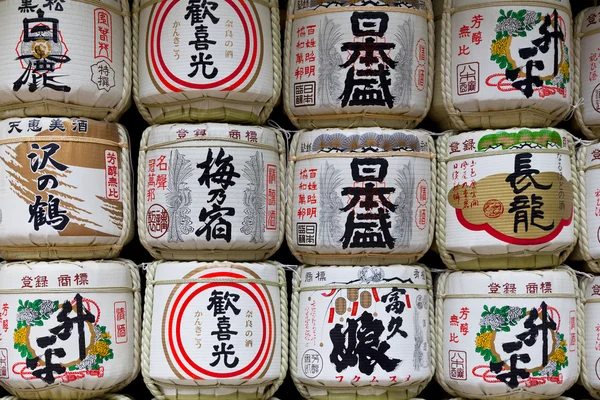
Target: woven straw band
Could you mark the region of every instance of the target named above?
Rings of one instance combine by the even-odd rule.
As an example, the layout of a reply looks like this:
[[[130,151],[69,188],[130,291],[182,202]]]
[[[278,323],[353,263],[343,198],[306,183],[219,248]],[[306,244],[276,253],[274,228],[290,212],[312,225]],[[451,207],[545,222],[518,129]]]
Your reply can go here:
[[[511,294],[497,293],[495,294],[442,294],[438,295],[438,298],[443,299],[470,299],[493,298],[543,298],[541,299],[550,298],[570,298],[577,299],[579,296],[575,293],[555,293],[535,294],[531,293],[519,294]]]
[[[594,298],[590,299],[584,300],[584,304],[595,303],[600,303],[600,298]]]
[[[1,246],[0,251],[25,252],[38,252],[43,250],[50,251],[75,251],[79,252],[84,251],[115,250],[121,250],[123,247],[123,245],[110,245],[88,246],[61,246],[42,245],[38,246],[25,246],[21,247],[15,246]]]
[[[36,142],[71,142],[88,143],[105,145],[123,148],[126,149],[130,146],[126,143],[122,143],[98,138],[92,138],[73,136],[38,136],[33,137],[26,137],[12,138],[4,139],[0,140],[0,145],[11,144],[15,143]]]
[[[144,9],[153,5],[161,2],[165,0],[149,0],[142,5],[138,7],[134,7],[132,10],[132,13],[137,14],[143,10]],[[252,3],[262,5],[266,7],[270,7],[268,3],[269,2],[267,2],[263,0],[252,0]]]
[[[325,290],[338,289],[346,289],[377,288],[392,288],[425,289],[429,289],[429,286],[422,284],[413,284],[398,282],[400,283],[384,282],[386,283],[366,284],[337,284],[317,286],[311,286],[298,288],[294,288],[293,291],[297,293],[302,292]]]
[[[595,164],[597,165],[585,166],[585,167],[578,170],[582,171],[587,171],[591,170],[600,169],[600,164]]]
[[[262,102],[254,101],[250,104],[248,101],[227,99],[225,98],[218,98],[203,96],[199,97],[171,102],[167,104],[163,103],[144,103],[145,106],[150,108],[169,107],[194,104],[203,101],[217,101],[220,103],[236,105],[253,106],[264,106],[268,104],[268,102]]]
[[[468,159],[485,157],[492,156],[512,154],[531,153],[565,154],[573,158],[574,154],[571,150],[567,149],[512,149],[510,150],[497,151],[487,152],[480,152],[463,155],[453,156],[445,158],[440,160],[442,162],[451,162],[449,161]]]
[[[294,251],[293,253],[296,255],[309,257],[328,258],[332,258],[349,259],[358,257],[361,258],[388,258],[392,259],[399,258],[410,258],[417,257],[419,258],[425,255],[425,253],[400,253],[396,254],[382,253],[369,253],[369,252],[353,254],[323,254],[306,252]]]
[[[368,385],[355,386],[353,385],[347,388],[337,387],[329,387],[323,384],[306,383],[303,380],[302,385],[311,388],[324,390],[331,394],[345,393],[354,394],[349,398],[358,399],[364,396],[360,394],[356,394],[357,390],[366,389],[378,389],[392,392],[397,391],[405,392],[417,389],[414,387],[401,386],[405,384],[402,382],[396,383],[390,386],[378,386],[370,384]],[[410,382],[414,385],[417,385],[423,382],[429,381],[431,379],[425,379],[420,381]],[[364,395],[365,399],[375,398],[368,395]],[[409,399],[414,400],[419,400],[411,396]]]
[[[290,161],[300,161],[309,159],[330,158],[371,158],[394,157],[415,157],[420,158],[435,159],[435,154],[431,153],[407,152],[380,152],[376,153],[326,153],[312,154],[300,156],[294,156],[290,157]]]
[[[155,384],[162,387],[178,389],[182,390],[183,389],[190,390],[195,389],[199,390],[212,389],[229,389],[237,391],[245,389],[253,389],[265,387],[274,383],[277,382],[278,378],[270,380],[260,383],[255,383],[249,384],[244,383],[239,385],[235,385],[223,384],[219,383],[208,385],[200,385],[196,383],[199,381],[191,381],[197,385],[195,386],[185,385],[178,385],[170,383],[159,381],[155,381]]]
[[[130,16],[128,8],[122,11],[121,10],[106,4],[106,3],[96,0],[72,0],[76,2],[77,2],[91,5],[96,7],[100,7],[106,9],[111,12],[117,14],[121,16]],[[1,1],[9,1],[7,0],[0,0]]]
[[[593,35],[600,33],[600,28],[596,28],[596,29],[591,30],[584,33],[579,33],[577,36],[579,39],[585,37]]]
[[[323,120],[336,119],[361,118],[373,118],[389,120],[407,120],[412,121],[420,119],[420,117],[414,117],[403,115],[383,114],[379,114],[369,113],[365,112],[365,113],[334,114],[316,115],[290,116],[289,117],[291,121],[304,120]]]
[[[229,138],[198,137],[192,137],[188,138],[178,139],[157,144],[148,146],[141,146],[140,150],[145,151],[163,148],[174,145],[187,142],[192,142],[211,141],[232,143],[238,145],[234,147],[251,148],[259,148],[272,151],[281,154],[282,152],[277,147],[255,142],[241,142],[240,140]],[[214,147],[214,145],[199,145],[195,146],[185,146],[188,148],[199,147]]]
[[[42,293],[114,293],[131,293],[140,292],[140,288],[124,287],[79,287],[75,288],[69,287],[67,288],[50,288],[6,289],[0,289],[0,294],[19,294],[35,292]]]
[[[433,15],[427,13],[423,11],[399,7],[394,7],[358,6],[353,6],[351,7],[342,7],[314,10],[299,14],[290,14],[287,16],[287,20],[292,20],[301,18],[305,18],[316,15],[344,12],[350,13],[356,11],[366,11],[389,12],[393,12],[417,15],[425,18],[428,20],[433,20]]]
[[[509,257],[530,256],[549,256],[556,255],[561,252],[567,250],[567,248],[562,249],[557,249],[553,251],[543,251],[523,250],[509,253],[499,254],[485,254],[467,253],[456,251],[447,250],[448,253],[456,256],[460,256],[468,258],[487,259],[505,258],[511,256]]]
[[[214,283],[239,283],[258,284],[277,287],[282,287],[282,283],[267,280],[259,279],[253,279],[249,278],[245,279],[217,278],[199,278],[197,279],[184,279],[162,280],[151,280],[147,281],[147,285],[173,285],[193,283],[205,284]]]
[[[474,10],[484,8],[494,7],[509,6],[517,6],[516,2],[514,1],[495,1],[458,7],[454,7],[449,9],[444,9],[443,13],[448,13],[452,14],[464,11]],[[527,1],[519,1],[518,4],[519,7],[528,6],[533,6],[550,8],[559,9],[567,14],[572,19],[572,13],[569,7],[564,6],[559,4],[555,4],[544,1],[535,1],[529,0]]]
[[[498,117],[504,115],[510,116],[514,114],[516,110],[502,110],[498,111],[481,111],[465,112],[462,111],[452,112],[447,113],[452,116],[475,117]],[[518,112],[525,112],[530,114],[534,114],[543,118],[554,120],[558,118],[557,116],[551,113],[536,109],[530,108],[523,108],[518,110]]]
[[[36,100],[38,101],[16,103],[12,103],[4,105],[0,107],[0,112],[20,109],[24,107],[30,108],[42,106],[50,106],[68,108],[75,109],[87,114],[92,113],[97,113],[101,112],[108,113],[115,110],[113,108],[105,107],[101,107],[87,106],[62,102],[53,100]]]

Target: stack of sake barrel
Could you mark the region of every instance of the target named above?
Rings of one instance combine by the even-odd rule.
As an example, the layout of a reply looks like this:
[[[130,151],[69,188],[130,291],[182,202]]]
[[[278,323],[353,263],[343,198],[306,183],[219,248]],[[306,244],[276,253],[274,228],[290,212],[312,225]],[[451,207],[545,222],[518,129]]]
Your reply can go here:
[[[147,267],[142,345],[142,373],[148,389],[158,399],[214,400],[223,399],[263,400],[271,397],[285,379],[288,362],[288,304],[285,271],[281,265],[266,260],[278,250],[284,239],[285,140],[280,132],[263,126],[279,98],[281,87],[281,52],[279,30],[279,10],[277,1],[192,1],[188,2],[140,0],[134,2],[134,98],[141,114],[151,126],[143,134],[140,147],[138,175],[138,232],[141,243],[157,261]]]
[[[140,277],[137,268],[130,260],[114,259],[133,235],[132,182],[128,134],[122,126],[114,123],[130,104],[131,76],[131,40],[129,6],[127,1],[107,2],[92,0],[33,1],[5,1],[0,4],[1,32],[6,44],[0,57],[4,72],[0,92],[0,182],[0,257],[8,261],[0,265],[0,385],[19,399],[118,399],[127,397],[111,394],[127,386],[139,373],[141,317]]]
[[[577,18],[573,35],[573,20],[568,3],[551,0],[528,2],[512,1],[485,3],[479,0],[444,1],[436,7],[437,55],[434,100],[430,116],[440,127],[462,131],[443,134],[437,141],[438,153],[436,243],[443,262],[453,271],[441,274],[436,283],[436,378],[447,392],[462,398],[527,399],[557,399],[579,379],[596,398],[600,393],[597,306],[600,295],[600,282],[586,277],[579,281],[574,270],[564,264],[571,253],[584,259],[593,271],[600,272],[597,262],[600,248],[600,177],[595,175],[600,154],[600,146],[582,144],[565,130],[553,128],[574,112],[583,132],[590,137],[598,133],[599,103],[596,70],[599,31],[589,15],[599,15],[600,8],[586,10]]]
[[[290,148],[287,183],[286,238],[292,252],[303,265],[294,275],[291,309],[290,362],[291,376],[302,396],[308,399],[411,399],[424,389],[433,376],[434,368],[432,279],[428,268],[417,262],[430,248],[434,235],[436,184],[435,144],[429,132],[413,129],[427,114],[432,97],[434,27],[431,2],[346,1],[330,2],[293,0],[288,2],[285,38],[284,89],[284,108],[290,119],[301,130],[294,135]]]

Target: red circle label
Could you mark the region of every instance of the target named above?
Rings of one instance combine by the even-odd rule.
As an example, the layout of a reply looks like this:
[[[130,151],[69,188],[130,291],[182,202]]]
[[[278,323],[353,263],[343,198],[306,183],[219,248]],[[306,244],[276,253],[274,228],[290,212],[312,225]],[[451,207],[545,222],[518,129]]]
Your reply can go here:
[[[154,204],[149,207],[146,217],[147,230],[148,234],[153,238],[157,239],[162,237],[167,233],[170,223],[170,218],[168,213],[166,209],[162,206],[158,204]]]
[[[483,208],[484,214],[487,218],[494,219],[498,218],[502,216],[504,212],[504,208],[503,203],[495,199],[491,199],[486,202]]]

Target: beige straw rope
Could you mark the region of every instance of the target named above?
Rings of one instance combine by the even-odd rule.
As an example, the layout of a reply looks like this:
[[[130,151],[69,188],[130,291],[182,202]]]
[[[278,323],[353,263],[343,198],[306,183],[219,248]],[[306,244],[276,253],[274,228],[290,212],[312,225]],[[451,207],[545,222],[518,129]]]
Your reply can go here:
[[[280,283],[272,281],[260,279],[242,278],[238,279],[234,278],[200,278],[196,279],[181,279],[161,280],[148,282],[153,285],[172,285],[185,284],[196,283],[201,284],[218,283],[222,283],[259,284],[278,287],[280,286]]]
[[[62,288],[40,288],[18,289],[0,289],[0,294],[10,294],[37,293],[110,293],[119,293],[140,292],[139,288],[135,289],[130,287],[68,287]]]
[[[372,118],[386,120],[402,120],[413,121],[419,118],[405,115],[383,114],[377,114],[366,112],[361,113],[335,114],[311,115],[290,115],[289,117],[291,121],[306,120],[321,120],[336,119],[363,118]]]
[[[116,147],[127,148],[129,147],[128,143],[121,143],[108,140],[104,139],[87,137],[69,136],[33,136],[31,137],[17,137],[4,139],[0,140],[0,145],[19,143],[32,142],[76,142],[83,143],[98,144]]]
[[[588,233],[587,208],[587,203],[586,199],[587,193],[587,189],[585,186],[585,179],[586,161],[588,148],[587,146],[583,146],[578,149],[577,156],[577,173],[574,174],[574,179],[578,179],[580,189],[579,192],[579,202],[580,206],[575,210],[579,215],[580,220],[579,237],[579,250],[584,260],[592,271],[596,273],[600,273],[600,266],[591,254]]]
[[[291,156],[289,159],[296,162],[310,159],[331,158],[360,158],[403,157],[411,157],[420,158],[435,159],[435,154],[431,153],[409,152],[394,152],[386,151],[388,152],[366,153],[352,153],[348,152],[340,153],[325,153],[311,154],[299,156]]]
[[[552,251],[523,250],[521,250],[509,253],[503,254],[507,257],[539,256],[549,255],[553,255],[560,251],[562,251],[559,249]],[[487,259],[495,259],[504,256],[501,254],[487,254],[469,253],[457,251],[452,251],[448,250],[449,253],[455,256],[459,256],[469,258],[476,258],[484,260]]]
[[[383,288],[402,288],[423,289],[427,289],[429,286],[422,284],[399,283],[387,282],[382,283],[356,284],[334,284],[330,285],[310,286],[304,286],[298,289],[296,288],[292,289],[295,291],[304,292],[310,292],[328,290],[337,289],[335,290],[350,289],[362,289],[369,288],[367,289],[376,288],[376,289]]]
[[[452,162],[450,161],[459,160],[477,158],[500,155],[519,154],[525,153],[540,154],[546,153],[549,154],[563,154],[568,155],[573,158],[574,152],[569,149],[564,149],[513,149],[498,151],[493,150],[489,152],[479,152],[448,157],[440,160],[443,163]]]
[[[494,7],[511,6],[516,6],[517,4],[514,0],[510,1],[494,1],[474,4],[458,7],[447,8],[443,10],[444,13],[448,13],[452,14],[464,11],[474,10],[484,8]],[[536,1],[528,0],[526,1],[518,1],[518,6],[520,7],[529,6],[533,6],[551,8],[559,9],[564,12],[570,17],[572,18],[572,13],[569,7],[560,4],[552,3],[548,1]]]
[[[174,101],[170,101],[168,104],[169,107],[174,106],[188,105],[203,101],[215,101],[220,103],[236,105],[252,106],[264,106],[269,103],[267,102],[252,101],[254,102],[250,103],[247,101],[237,100],[224,98],[220,98],[204,96],[200,96],[198,97],[181,100]],[[163,107],[167,104],[163,103],[144,103],[145,106],[151,108],[159,107]]]
[[[433,15],[419,10],[400,7],[376,6],[353,6],[351,7],[345,7],[327,8],[309,11],[298,14],[288,14],[286,18],[288,20],[292,20],[301,18],[305,18],[317,15],[345,12],[348,13],[356,11],[373,11],[391,13],[391,12],[417,15],[429,20],[433,20]]]
[[[142,5],[138,7],[134,7],[132,10],[132,13],[138,13],[140,12],[147,7],[160,3],[167,0],[148,0]],[[269,6],[268,2],[263,0],[251,0],[254,4],[258,4],[267,7]]]
[[[234,147],[262,148],[260,149],[270,150],[279,153],[280,149],[279,148],[261,143],[258,143],[246,141],[241,141],[237,139],[222,137],[204,137],[200,136],[198,137],[192,137],[172,140],[149,146],[145,145],[144,146],[140,146],[140,150],[147,151],[157,149],[164,148],[168,146],[175,145],[182,143],[209,141],[232,143],[238,145]],[[214,147],[214,145],[212,146],[208,145],[207,147]]]
[[[598,28],[582,33],[580,33],[576,36],[581,39],[581,38],[593,35],[600,33],[600,28]]]
[[[109,250],[113,250],[120,251],[123,247],[123,245],[109,245],[87,246],[54,246],[45,244],[47,245],[33,246],[0,246],[0,251],[27,252],[52,251],[74,251],[81,252],[92,251]]]
[[[363,258],[380,258],[384,259],[391,258],[389,259],[408,257],[415,257],[419,258],[425,255],[425,253],[395,253],[391,254],[387,253],[377,253],[367,252],[356,254],[328,254],[314,253],[298,251],[294,250],[293,254],[302,257],[304,256],[322,258],[342,259]]]

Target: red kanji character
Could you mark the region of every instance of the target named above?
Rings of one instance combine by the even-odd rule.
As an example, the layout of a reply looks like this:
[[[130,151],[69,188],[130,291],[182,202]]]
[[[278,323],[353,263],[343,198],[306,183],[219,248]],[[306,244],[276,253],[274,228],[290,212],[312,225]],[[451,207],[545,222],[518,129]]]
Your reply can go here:
[[[459,38],[463,38],[470,37],[471,34],[469,26],[465,25],[464,25],[460,27],[459,32]]]
[[[595,149],[593,150],[592,151],[592,161],[600,159],[600,149]]]
[[[516,285],[511,283],[507,283],[503,285],[505,294],[512,294],[516,293]]]
[[[550,282],[542,282],[540,286],[541,286],[541,292],[544,294],[552,293],[552,283]]]
[[[158,189],[160,189],[165,190],[167,185],[167,175],[165,174],[158,174],[156,178],[156,185]]]
[[[482,15],[479,14],[472,17],[472,23],[471,28],[475,29],[479,29],[481,27],[481,23],[484,19]]]
[[[166,171],[167,169],[167,163],[165,162],[166,156],[163,155],[159,157],[157,161],[157,165],[160,171]]]
[[[459,147],[459,142],[455,141],[449,144],[450,152],[450,154],[456,153],[460,152]]]
[[[600,285],[597,284],[592,286],[592,295],[599,296],[600,296]]]
[[[70,275],[62,274],[64,275],[60,275],[57,279],[58,281],[58,286],[64,287],[67,286],[71,286],[71,279]]]
[[[308,35],[314,35],[315,33],[315,31],[316,25],[308,25],[307,27],[307,31]]]
[[[458,335],[454,333],[450,333],[450,338],[449,342],[452,343],[459,343],[458,339]]]
[[[339,379],[339,382],[342,382],[344,377],[345,376],[335,376],[335,379]]]
[[[499,289],[500,289],[500,285],[496,283],[490,283],[492,284],[488,285],[489,291],[490,294],[494,294],[498,293]]]
[[[457,315],[451,315],[450,320],[450,326],[459,326],[459,320]]]
[[[29,276],[25,276],[21,278],[22,282],[22,288],[32,288],[31,283],[33,279]]]
[[[460,314],[459,318],[462,320],[467,320],[469,315],[470,311],[468,307],[462,307],[460,310]]]
[[[460,48],[459,49],[458,56],[465,55],[470,55],[470,48],[466,45],[462,45],[458,47]]]
[[[475,150],[475,144],[474,139],[471,138],[463,142],[463,151],[468,151]]]
[[[76,285],[81,286],[85,285],[89,285],[88,276],[88,274],[86,273],[79,273],[75,275],[75,281]]]
[[[478,45],[482,43],[482,35],[481,31],[476,31],[478,32],[473,32],[472,37],[472,43],[476,45]]]
[[[468,323],[462,323],[460,326],[460,333],[464,335],[462,336],[466,336],[469,332],[469,328]]]
[[[528,283],[526,286],[526,293],[531,294],[537,294],[538,292],[538,285],[535,283]]]

